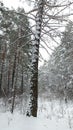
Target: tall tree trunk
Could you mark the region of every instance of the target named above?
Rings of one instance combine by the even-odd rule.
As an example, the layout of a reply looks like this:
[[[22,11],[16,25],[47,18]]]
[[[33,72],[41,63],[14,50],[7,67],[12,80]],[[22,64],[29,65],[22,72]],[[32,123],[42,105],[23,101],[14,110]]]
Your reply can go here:
[[[30,87],[30,97],[29,110],[27,112],[27,116],[30,116],[37,117],[37,113],[38,103],[37,98],[38,100],[38,66],[39,54],[39,50],[40,38],[41,32],[42,18],[43,12],[44,0],[39,0],[38,3],[38,10],[36,18],[36,30],[35,39],[33,44],[32,55],[32,59],[31,72]]]
[[[23,79],[23,62],[22,65],[22,71],[21,82],[21,94],[23,94],[23,82],[24,84]]]
[[[3,71],[3,63],[2,61],[1,69],[0,80],[0,96],[2,93],[2,83]]]
[[[12,104],[11,113],[13,113],[14,109],[15,102],[15,98],[17,89],[17,84],[18,74],[18,70],[19,58],[19,52],[17,53],[16,51],[15,55],[14,64],[14,69],[15,67],[14,72],[14,77],[13,84],[13,88],[12,95],[13,93],[12,97],[13,96],[12,100]]]
[[[11,67],[10,60],[9,58],[9,62],[8,73],[8,82],[7,91],[7,95],[9,95],[10,83],[11,70]]]
[[[13,113],[14,109],[15,102],[16,90],[17,84],[16,86],[17,82],[18,71],[17,69],[16,76],[16,77],[14,81],[13,88],[13,93],[12,97],[13,95],[12,100],[12,104],[11,113]]]
[[[0,96],[2,93],[2,84],[3,74],[4,64],[6,51],[6,47],[5,46],[2,54],[2,61],[1,68],[0,81]]]
[[[16,58],[17,54],[15,53],[13,66],[12,79],[12,88],[13,88],[15,75],[16,63]]]

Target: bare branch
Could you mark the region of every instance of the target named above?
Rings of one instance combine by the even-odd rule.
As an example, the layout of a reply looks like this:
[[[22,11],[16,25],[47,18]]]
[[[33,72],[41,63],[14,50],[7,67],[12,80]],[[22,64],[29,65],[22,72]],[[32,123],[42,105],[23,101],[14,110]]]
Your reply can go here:
[[[59,8],[69,6],[73,4],[73,2],[69,2],[68,4],[63,4],[53,5],[49,5],[48,2],[44,2],[46,3],[44,4],[50,8]]]
[[[55,50],[48,46],[48,45],[44,39],[42,37],[41,40],[42,41],[45,43],[46,47],[52,51],[53,51]]]
[[[40,47],[41,47],[46,50],[46,51],[50,56],[50,54],[46,47],[41,44],[40,43]]]

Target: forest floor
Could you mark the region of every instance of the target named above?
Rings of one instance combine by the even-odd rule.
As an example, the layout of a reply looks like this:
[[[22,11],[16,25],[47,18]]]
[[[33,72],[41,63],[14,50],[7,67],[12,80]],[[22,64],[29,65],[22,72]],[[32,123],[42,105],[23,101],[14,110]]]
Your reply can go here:
[[[8,111],[5,110],[3,105],[0,108],[0,130],[73,130],[73,104],[72,102],[68,102],[67,104],[63,101],[54,101],[56,100],[49,101],[46,99],[41,99],[43,98],[39,99],[38,117],[37,118],[31,117],[26,117],[24,113],[23,112],[18,110],[19,109],[15,109],[13,114],[12,114]]]

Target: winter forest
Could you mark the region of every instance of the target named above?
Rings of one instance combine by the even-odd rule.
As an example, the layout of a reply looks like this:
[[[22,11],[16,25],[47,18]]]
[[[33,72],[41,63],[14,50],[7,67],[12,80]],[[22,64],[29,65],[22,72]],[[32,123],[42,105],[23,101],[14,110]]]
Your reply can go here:
[[[73,129],[73,1],[71,0],[15,0],[16,4],[17,4],[17,8],[14,7],[11,0],[0,0],[0,123],[1,121],[0,129],[3,130],[35,130],[68,130]],[[11,7],[5,3],[11,1]]]

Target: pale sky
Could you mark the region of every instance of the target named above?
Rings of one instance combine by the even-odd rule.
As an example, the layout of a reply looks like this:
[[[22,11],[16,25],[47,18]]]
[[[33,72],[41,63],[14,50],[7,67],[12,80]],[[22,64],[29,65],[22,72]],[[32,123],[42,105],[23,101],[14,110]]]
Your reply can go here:
[[[10,8],[12,7],[16,9],[18,7],[24,7],[26,11],[29,11],[31,9],[30,6],[29,6],[24,2],[19,1],[21,0],[0,0],[3,1],[4,5]]]

